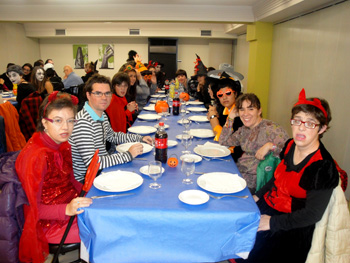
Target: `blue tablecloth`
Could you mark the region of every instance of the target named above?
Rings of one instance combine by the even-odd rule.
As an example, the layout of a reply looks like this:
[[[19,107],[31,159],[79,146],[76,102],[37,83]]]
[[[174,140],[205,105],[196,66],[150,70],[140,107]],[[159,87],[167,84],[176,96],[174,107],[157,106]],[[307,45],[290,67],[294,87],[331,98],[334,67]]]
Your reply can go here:
[[[179,164],[175,169],[164,164],[165,171],[162,177],[157,180],[163,187],[154,191],[147,186],[153,181],[148,177],[143,175],[144,183],[138,188],[131,191],[134,195],[113,198],[95,199],[90,207],[78,216],[78,220],[81,238],[89,252],[91,262],[97,263],[116,262],[177,262],[215,262],[231,258],[238,258],[237,253],[250,251],[254,244],[260,217],[259,211],[249,191],[245,189],[237,194],[242,195],[249,195],[249,199],[225,198],[220,200],[212,199],[202,205],[195,206],[182,203],[177,197],[183,190],[200,189],[196,183],[189,185],[182,184],[183,174]],[[235,173],[239,173],[234,161],[226,162],[218,160],[204,161],[196,164],[196,172],[212,172],[217,171]],[[154,160],[153,152],[139,156],[148,159],[148,161],[134,159],[131,163],[111,167],[102,171],[127,170],[141,174],[139,168],[148,164],[149,160]],[[175,136],[182,133],[184,127],[177,123],[179,116],[168,116],[165,123],[170,125],[168,131],[168,139],[176,140]],[[168,149],[168,157],[175,153],[179,158],[184,148],[178,139],[178,146]],[[102,195],[110,194],[92,187],[87,196]],[[197,144],[204,144],[208,139],[194,139],[189,149],[193,150]],[[211,128],[209,123],[196,124],[192,123],[190,128]],[[147,125],[154,125],[158,122],[142,122],[136,121],[134,126]],[[199,175],[190,175],[195,182]],[[189,115],[204,115],[204,113],[192,113]],[[232,159],[228,155],[227,159]]]

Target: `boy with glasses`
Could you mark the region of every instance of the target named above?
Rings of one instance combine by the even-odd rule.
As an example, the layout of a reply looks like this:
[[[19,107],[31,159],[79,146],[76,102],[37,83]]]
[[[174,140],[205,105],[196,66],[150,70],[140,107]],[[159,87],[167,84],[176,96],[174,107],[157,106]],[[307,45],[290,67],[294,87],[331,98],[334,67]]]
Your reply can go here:
[[[75,177],[78,181],[83,182],[87,168],[96,150],[99,149],[99,154],[100,168],[102,169],[119,164],[130,162],[137,156],[143,152],[143,147],[141,143],[135,144],[129,148],[128,152],[109,154],[106,149],[106,143],[107,141],[113,144],[119,144],[131,142],[144,142],[152,144],[152,139],[148,136],[143,137],[135,134],[126,134],[122,132],[114,132],[111,127],[106,114],[104,112],[108,107],[111,101],[112,95],[112,90],[109,78],[101,75],[94,75],[89,79],[84,88],[84,91],[88,101],[85,104],[82,110],[77,114],[76,118],[78,122],[75,126],[69,141],[72,147],[73,168]]]

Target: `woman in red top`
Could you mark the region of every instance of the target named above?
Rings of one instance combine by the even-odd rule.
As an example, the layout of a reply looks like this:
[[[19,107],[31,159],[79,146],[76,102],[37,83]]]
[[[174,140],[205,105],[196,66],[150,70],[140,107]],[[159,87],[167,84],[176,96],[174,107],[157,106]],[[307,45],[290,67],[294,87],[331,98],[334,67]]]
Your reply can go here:
[[[334,188],[338,185],[339,177],[334,160],[320,140],[324,132],[328,129],[331,118],[330,108],[327,101],[314,98],[305,99],[305,91],[301,90],[299,100],[292,109],[291,124],[293,138],[287,141],[281,153],[281,162],[276,169],[273,178],[253,196],[262,214],[254,247],[246,261],[240,259],[236,262],[252,262],[256,263],[263,262],[283,262],[304,263],[310,250],[315,224],[321,219],[328,204]]]
[[[132,101],[128,103],[125,96],[130,85],[130,79],[127,73],[121,72],[115,74],[112,80],[112,86],[114,90],[114,94],[113,94],[111,102],[109,106],[106,110],[106,112],[109,118],[112,129],[116,132],[122,132],[126,133],[127,128],[133,124],[133,119],[132,115],[137,109],[138,111],[138,106],[136,102]]]
[[[71,147],[68,140],[73,130],[74,124],[76,123],[75,116],[78,99],[66,93],[59,93],[56,91],[46,97],[41,105],[39,111],[39,118],[37,130],[20,153],[16,161],[16,170],[29,202],[29,206],[24,206],[25,222],[22,235],[20,241],[20,248],[19,257],[21,262],[28,262],[39,263],[44,262],[48,254],[49,248],[48,243],[58,244],[60,241],[66,228],[70,216],[79,214],[83,212],[80,208],[87,207],[93,202],[90,198],[78,197],[82,185],[75,180],[73,174],[71,152]],[[80,241],[76,219],[66,239],[66,243],[76,243]]]

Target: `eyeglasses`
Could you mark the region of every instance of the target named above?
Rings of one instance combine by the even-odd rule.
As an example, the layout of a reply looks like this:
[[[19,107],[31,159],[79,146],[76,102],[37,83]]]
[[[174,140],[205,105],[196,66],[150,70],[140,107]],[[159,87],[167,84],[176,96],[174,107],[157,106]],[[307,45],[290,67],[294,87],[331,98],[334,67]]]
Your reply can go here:
[[[290,121],[291,125],[297,126],[301,126],[301,124],[304,124],[305,127],[309,129],[313,129],[318,126],[320,126],[320,124],[317,124],[313,122],[306,121],[306,122],[296,119],[291,119]]]
[[[227,89],[229,90],[226,90],[226,92],[221,91],[221,90],[216,93],[218,94],[216,94],[218,98],[224,97],[223,96],[225,93],[227,97],[228,96],[230,96],[234,91],[231,90],[231,89]]]
[[[107,92],[103,93],[101,92],[97,91],[95,92],[91,92],[91,94],[95,95],[97,97],[102,97],[104,95],[107,97],[111,97],[112,96],[112,92]]]
[[[52,123],[58,127],[61,127],[63,125],[64,121],[63,119],[58,118],[52,119],[44,117],[44,119]],[[74,119],[68,119],[70,120],[66,120],[67,125],[70,126],[75,126],[73,125],[77,124],[78,120]]]

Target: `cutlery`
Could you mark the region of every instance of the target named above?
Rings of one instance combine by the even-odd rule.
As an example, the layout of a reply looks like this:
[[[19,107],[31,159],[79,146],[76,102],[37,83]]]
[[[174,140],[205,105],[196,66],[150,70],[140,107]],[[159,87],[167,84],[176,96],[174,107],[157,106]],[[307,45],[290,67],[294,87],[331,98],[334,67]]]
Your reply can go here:
[[[133,159],[146,161],[148,160],[145,158],[141,158],[137,157]]]
[[[205,173],[203,172],[193,172],[196,174],[200,174],[201,175]]]
[[[133,195],[136,193],[126,193],[124,194],[115,194],[109,195],[95,196],[89,197],[92,199],[108,198],[111,197],[124,196]]]
[[[229,159],[215,158],[216,157],[210,158],[209,158],[202,156],[203,159],[207,161],[216,160],[220,160],[228,162],[232,161]]]
[[[241,198],[245,199],[248,198],[248,195],[243,196],[231,195],[213,196],[215,195],[208,194],[209,196],[215,199],[221,199],[225,197],[232,197]]]

